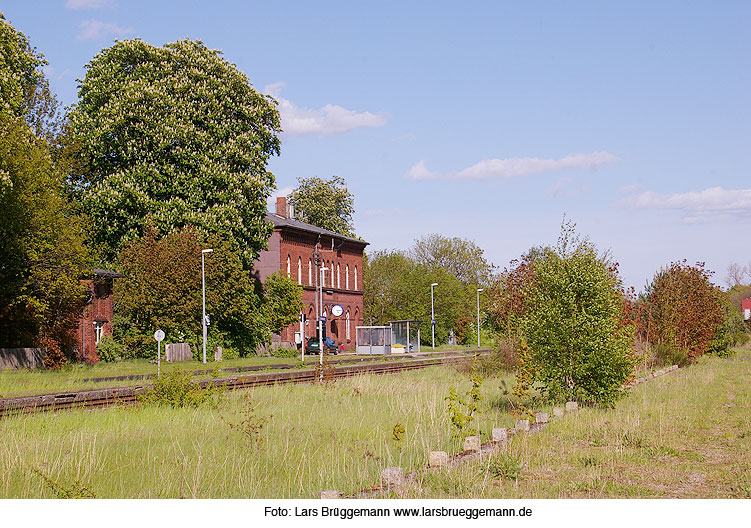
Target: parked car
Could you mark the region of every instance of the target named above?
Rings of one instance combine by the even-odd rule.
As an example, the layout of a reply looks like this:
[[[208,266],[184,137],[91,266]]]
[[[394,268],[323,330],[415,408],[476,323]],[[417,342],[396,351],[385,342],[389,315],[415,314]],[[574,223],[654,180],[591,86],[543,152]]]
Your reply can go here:
[[[319,354],[320,352],[318,336],[314,336],[309,338],[305,350],[306,354]],[[339,351],[339,348],[335,342],[331,338],[327,337],[324,340],[324,350],[329,354],[337,355]]]

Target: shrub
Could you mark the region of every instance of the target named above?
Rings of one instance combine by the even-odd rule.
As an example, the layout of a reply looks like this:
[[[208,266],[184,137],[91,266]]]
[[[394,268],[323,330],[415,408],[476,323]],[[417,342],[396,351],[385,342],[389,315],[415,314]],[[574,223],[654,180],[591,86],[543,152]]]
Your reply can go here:
[[[174,371],[156,378],[153,388],[138,396],[139,403],[150,405],[164,405],[174,407],[197,407],[203,404],[216,405],[218,395],[223,391],[223,387],[210,384],[204,389],[198,383],[193,383],[189,372]]]
[[[102,362],[111,362],[123,359],[124,355],[124,348],[110,336],[103,336],[96,348],[97,355]]]
[[[685,352],[692,361],[710,349],[715,338],[720,338],[716,344],[718,348],[728,347],[723,341],[724,337],[718,334],[718,327],[723,323],[723,304],[720,290],[710,280],[712,272],[704,269],[704,262],[689,266],[685,260],[663,268],[656,274],[639,301],[640,317],[639,315],[640,331],[653,344],[666,344]]]
[[[271,353],[271,357],[282,358],[295,358],[300,355],[299,350],[285,347],[275,347],[277,348],[272,348]]]
[[[610,261],[607,255],[599,256],[593,244],[576,236],[573,224],[564,222],[557,247],[547,249],[535,259],[534,278],[525,291],[521,329],[528,345],[533,377],[544,395],[553,400],[576,400],[611,404],[618,398],[636,363],[636,356],[631,352],[635,329],[624,321],[625,297],[617,271],[617,264]]]

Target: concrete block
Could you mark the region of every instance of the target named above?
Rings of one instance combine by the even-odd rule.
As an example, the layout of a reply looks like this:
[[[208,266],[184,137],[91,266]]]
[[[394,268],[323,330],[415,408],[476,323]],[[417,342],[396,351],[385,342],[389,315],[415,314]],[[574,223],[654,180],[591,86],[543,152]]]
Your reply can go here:
[[[382,470],[381,475],[381,481],[383,486],[390,487],[397,487],[403,485],[405,481],[405,477],[403,469],[400,467],[389,467]]]
[[[481,451],[481,440],[479,436],[470,436],[465,438],[464,443],[464,451],[477,452]]]
[[[548,413],[544,412],[539,412],[535,414],[535,423],[538,424],[544,424],[548,422],[549,418],[549,417]]]
[[[447,452],[441,451],[430,451],[428,459],[428,467],[442,467],[447,465],[449,460]]]
[[[565,412],[563,407],[554,407],[553,410],[553,416],[555,417],[559,417],[564,416]]]
[[[340,499],[342,498],[342,494],[340,491],[334,490],[326,490],[319,492],[319,499]]]
[[[221,346],[217,346],[215,350],[214,359],[215,362],[221,362],[222,358],[223,350]]]
[[[508,439],[508,432],[506,428],[492,428],[492,442],[506,442]]]
[[[578,410],[578,403],[574,401],[567,401],[565,407],[566,412],[572,412]]]
[[[516,423],[515,428],[517,432],[529,432],[530,428],[530,423],[528,419],[524,419],[522,420],[517,420]]]

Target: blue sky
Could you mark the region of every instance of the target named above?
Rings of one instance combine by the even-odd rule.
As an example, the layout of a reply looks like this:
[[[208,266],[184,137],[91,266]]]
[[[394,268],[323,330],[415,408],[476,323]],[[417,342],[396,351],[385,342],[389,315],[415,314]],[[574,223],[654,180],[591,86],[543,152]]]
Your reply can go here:
[[[244,71],[256,88],[279,98],[284,127],[281,156],[269,162],[281,193],[291,190],[298,177],[345,177],[356,199],[355,231],[371,243],[370,250],[408,248],[415,238],[432,233],[470,238],[484,248],[490,261],[502,267],[533,245],[555,243],[564,212],[599,248],[611,250],[627,283],[640,289],[659,267],[676,260],[705,261],[722,285],[728,263],[751,263],[751,174],[748,157],[751,150],[751,2],[326,2],[234,2],[90,0],[4,1],[0,10],[49,60],[48,75],[64,105],[73,104],[86,62],[115,39],[138,37],[156,46],[187,37],[202,40]]]

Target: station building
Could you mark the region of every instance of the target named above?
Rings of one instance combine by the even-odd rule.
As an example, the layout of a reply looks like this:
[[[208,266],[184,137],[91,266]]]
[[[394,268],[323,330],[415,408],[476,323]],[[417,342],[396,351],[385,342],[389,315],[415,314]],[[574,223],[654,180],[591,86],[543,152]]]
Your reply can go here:
[[[368,243],[362,240],[346,236],[302,222],[293,218],[285,197],[277,197],[275,213],[267,213],[266,220],[274,224],[274,231],[268,242],[269,249],[261,253],[254,266],[254,276],[262,282],[274,272],[279,271],[292,278],[303,288],[303,310],[299,322],[291,325],[273,338],[274,343],[292,347],[299,345],[294,334],[302,331],[305,340],[317,334],[316,309],[320,280],[323,292],[322,305],[317,312],[326,318],[325,326],[326,334],[346,350],[355,350],[355,327],[362,325],[363,315],[363,252]],[[331,310],[338,305],[343,309],[341,315],[335,315]]]

